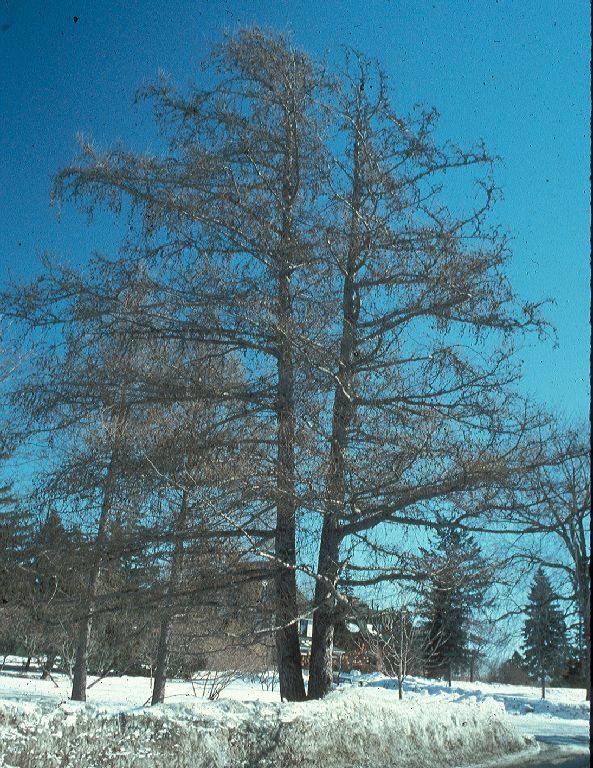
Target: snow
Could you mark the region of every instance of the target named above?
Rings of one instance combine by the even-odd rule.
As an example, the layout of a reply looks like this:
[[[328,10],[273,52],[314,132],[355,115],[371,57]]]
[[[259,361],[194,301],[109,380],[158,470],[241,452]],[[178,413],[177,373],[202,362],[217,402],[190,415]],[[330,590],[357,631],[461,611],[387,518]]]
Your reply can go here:
[[[546,699],[542,701],[540,687],[516,686],[499,684],[457,682],[450,689],[443,683],[416,678],[408,678],[405,686],[410,696],[434,696],[451,701],[460,700],[475,700],[479,702],[489,698],[501,703],[520,733],[536,737],[538,743],[566,752],[589,754],[589,736],[590,703],[585,701],[584,689],[550,688],[546,689]],[[396,688],[396,682],[380,675],[369,675],[365,685]]]
[[[183,766],[220,768],[240,765],[353,767],[392,768],[493,764],[524,749],[537,749],[531,734],[537,734],[542,741],[581,751],[587,750],[589,707],[582,690],[550,689],[542,702],[537,688],[479,683],[457,682],[450,689],[443,683],[416,678],[406,679],[404,701],[398,701],[396,681],[379,674],[354,674],[324,701],[301,704],[280,703],[278,691],[265,690],[253,679],[237,679],[221,692],[219,701],[210,702],[201,697],[202,689],[182,680],[169,681],[165,706],[145,707],[150,695],[150,679],[137,677],[106,677],[88,690],[88,705],[68,701],[69,681],[64,675],[54,675],[55,682],[40,680],[37,671],[25,675],[4,671],[0,676],[0,766],[71,765],[81,768],[100,766]]]
[[[590,738],[590,703],[585,700],[585,689],[546,688],[546,700],[541,700],[541,689],[537,687],[478,682],[454,682],[450,689],[445,683],[411,677],[405,683],[406,696],[435,697],[452,702],[459,700],[469,701],[474,699],[478,702],[490,699],[500,702],[511,717],[514,725],[521,734],[535,736],[538,742],[576,753],[588,754]],[[397,688],[397,681],[375,673],[364,677],[363,685]]]
[[[240,702],[233,700],[173,704],[152,708],[131,708],[117,712],[110,706],[84,705],[67,702],[44,714],[37,705],[8,702],[0,705],[0,740],[7,765],[26,765],[31,755],[43,766],[74,765],[80,767],[115,764],[125,766],[173,765],[181,767],[261,765],[284,766],[324,765],[328,768],[398,766],[417,768],[432,764],[451,766],[473,762],[476,756],[495,757],[525,749],[530,743],[513,729],[501,706],[492,700],[477,704],[433,702],[428,708],[418,701],[400,702],[388,691],[351,688],[336,691],[323,701],[303,704],[286,704],[256,701]]]

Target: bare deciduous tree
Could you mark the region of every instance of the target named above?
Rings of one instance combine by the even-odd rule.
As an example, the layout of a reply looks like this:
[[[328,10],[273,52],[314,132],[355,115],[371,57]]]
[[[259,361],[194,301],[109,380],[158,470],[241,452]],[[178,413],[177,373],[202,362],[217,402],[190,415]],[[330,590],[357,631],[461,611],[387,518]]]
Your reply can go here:
[[[586,682],[586,697],[590,698],[591,638],[590,601],[591,590],[590,571],[591,501],[590,458],[590,441],[587,428],[554,430],[548,440],[550,460],[526,474],[509,492],[503,512],[507,515],[508,521],[516,530],[525,532],[520,544],[526,551],[520,556],[533,563],[563,575],[565,583],[570,585],[570,599],[574,604],[578,618],[579,644],[584,663],[583,677]]]
[[[215,83],[211,91],[194,91],[186,98],[164,80],[147,90],[169,141],[171,156],[160,160],[116,150],[99,156],[88,143],[84,148],[84,163],[63,170],[56,179],[55,194],[59,200],[73,200],[89,211],[101,201],[120,211],[123,200],[129,201],[133,212],[140,212],[143,235],[153,241],[155,232],[166,231],[169,238],[153,247],[154,256],[183,252],[193,278],[185,285],[191,302],[202,289],[220,310],[217,325],[187,325],[184,332],[196,334],[212,343],[243,351],[251,357],[252,389],[258,396],[260,411],[272,413],[276,428],[275,489],[276,622],[281,696],[297,700],[305,698],[296,621],[295,545],[297,500],[295,460],[297,371],[294,358],[307,336],[306,324],[308,289],[303,273],[312,268],[314,224],[311,201],[317,194],[320,161],[319,146],[319,111],[316,95],[323,83],[323,74],[308,57],[283,40],[252,29],[227,37],[212,55]]]
[[[504,272],[509,250],[506,238],[489,218],[497,195],[490,173],[494,162],[481,144],[468,150],[436,141],[434,110],[402,118],[393,107],[383,72],[357,54],[348,54],[345,69],[335,78],[284,38],[247,28],[225,38],[210,56],[211,88],[180,92],[164,77],[139,95],[151,102],[167,148],[160,157],[117,149],[101,152],[83,140],[81,161],[61,171],[55,179],[54,200],[74,203],[91,215],[98,205],[129,214],[130,234],[125,246],[127,270],[142,256],[153,274],[140,306],[111,299],[113,285],[87,292],[77,308],[116,338],[120,326],[149,343],[201,344],[227,362],[241,360],[244,374],[219,390],[217,403],[239,403],[234,413],[241,446],[254,450],[251,479],[234,486],[225,516],[217,534],[244,539],[252,553],[264,553],[275,570],[274,622],[281,697],[295,701],[305,698],[298,634],[297,569],[310,570],[298,550],[298,525],[321,528],[315,573],[314,620],[308,697],[319,698],[331,689],[333,632],[345,603],[339,589],[340,571],[349,560],[358,586],[411,576],[400,534],[406,526],[435,527],[444,504],[468,529],[496,513],[501,491],[514,477],[541,464],[540,417],[511,391],[520,373],[514,361],[514,338],[522,332],[543,329],[536,304],[520,305]],[[127,424],[135,424],[144,373],[117,371],[132,391],[108,389],[112,442],[105,456],[135,455],[118,444]],[[444,186],[453,173],[476,182],[459,214],[453,214]],[[111,508],[117,461],[101,475],[104,503]],[[188,395],[168,378],[157,398],[179,403]],[[70,277],[49,289],[55,306],[78,284]],[[21,315],[30,314],[43,284],[23,296]],[[171,561],[179,562],[186,535],[176,537]],[[37,312],[38,323],[57,324],[55,311]],[[363,566],[351,559],[358,549]],[[193,390],[194,403],[205,393]]]
[[[370,615],[362,628],[363,636],[368,647],[377,659],[379,669],[389,676],[397,679],[399,700],[403,699],[403,686],[406,678],[411,674],[419,674],[430,659],[430,651],[426,648],[425,637],[420,619],[414,612],[405,606],[399,609],[386,609]]]
[[[342,297],[341,316],[334,361],[326,364],[335,382],[316,590],[309,698],[324,696],[331,687],[332,640],[336,614],[336,586],[343,559],[343,542],[355,540],[358,547],[396,558],[401,554],[397,526],[435,526],[438,507],[483,487],[495,486],[535,459],[527,438],[537,425],[514,400],[509,388],[518,375],[513,363],[513,337],[518,331],[542,329],[535,305],[520,306],[503,271],[509,252],[505,237],[487,222],[496,194],[490,175],[493,160],[482,146],[468,152],[450,144],[439,145],[434,138],[435,112],[404,120],[393,110],[383,73],[359,56],[352,56],[344,78],[336,115],[348,150],[335,158],[331,186],[332,220],[326,231],[327,257],[335,261]],[[441,196],[446,173],[481,173],[476,184],[481,199],[475,208],[455,217]],[[388,578],[385,567],[354,583],[364,584]],[[372,539],[379,530],[381,545]],[[394,567],[391,578],[403,575]]]

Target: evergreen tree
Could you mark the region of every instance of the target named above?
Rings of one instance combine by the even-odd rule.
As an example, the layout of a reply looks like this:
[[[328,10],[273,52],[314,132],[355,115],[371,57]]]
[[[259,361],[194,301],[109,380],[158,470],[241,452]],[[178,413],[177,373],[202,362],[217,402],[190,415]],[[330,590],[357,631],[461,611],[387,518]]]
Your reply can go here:
[[[567,651],[566,628],[565,622],[561,612],[556,605],[558,597],[555,593],[545,572],[540,568],[537,572],[529,594],[529,602],[525,609],[527,616],[523,630],[524,642],[523,646],[526,668],[531,675],[540,677],[542,692],[542,699],[545,699],[545,683],[547,674],[554,672],[565,658]]]
[[[450,686],[453,670],[471,662],[470,642],[475,645],[477,635],[474,620],[476,612],[485,605],[487,591],[493,579],[492,568],[481,554],[479,547],[470,534],[449,525],[441,518],[434,550],[423,550],[422,563],[427,576],[423,582],[421,610],[425,617],[425,648],[427,672],[433,676],[445,675]]]
[[[27,571],[29,575],[29,593],[27,603],[33,644],[38,654],[43,657],[42,679],[50,677],[57,656],[63,657],[65,648],[69,646],[74,631],[71,604],[78,597],[88,557],[88,547],[78,529],[67,531],[58,513],[51,509],[32,537],[27,552]]]
[[[506,684],[517,685],[529,685],[529,677],[525,667],[525,660],[519,652],[515,650],[510,658],[509,658],[502,663],[496,672],[496,675],[490,680]]]
[[[24,568],[27,547],[31,534],[31,522],[29,513],[23,508],[15,494],[12,481],[0,477],[0,650],[6,653],[22,653],[23,628],[27,626],[26,615],[27,574]],[[11,455],[7,442],[0,433],[0,466],[8,461]]]

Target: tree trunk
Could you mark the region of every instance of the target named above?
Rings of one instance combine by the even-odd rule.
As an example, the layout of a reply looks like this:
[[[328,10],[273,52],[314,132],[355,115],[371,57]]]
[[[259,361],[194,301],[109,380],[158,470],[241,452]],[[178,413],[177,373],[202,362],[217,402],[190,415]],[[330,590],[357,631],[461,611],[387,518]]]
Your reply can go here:
[[[447,669],[447,681],[448,687],[452,687],[452,668],[451,664],[448,664]]]
[[[22,671],[24,672],[28,672],[30,668],[32,657],[28,656],[24,664],[23,663]]]
[[[276,639],[281,698],[290,701],[303,701],[305,696],[297,621],[298,614],[296,580],[296,511],[294,445],[295,426],[294,421],[294,378],[291,342],[292,305],[289,268],[285,262],[279,277],[279,291],[278,300],[279,310],[277,407],[278,427],[277,450],[277,510],[275,540],[276,578]]]
[[[470,670],[469,668],[470,676],[470,682],[473,683],[474,681],[474,656],[472,653],[470,656]]]
[[[590,616],[588,612],[587,612],[584,631],[585,635],[584,639],[585,643],[585,669],[586,701],[590,701],[591,689],[591,639]]]
[[[576,555],[575,560],[576,591],[578,607],[582,623],[583,631],[583,637],[582,650],[584,653],[584,671],[586,691],[586,700],[590,701],[591,681],[591,626],[590,603],[590,577],[589,570],[587,566],[587,558]],[[585,547],[583,543],[582,549],[585,551]]]
[[[545,700],[545,671],[542,665],[541,672],[541,686],[542,694],[541,698]]]
[[[275,541],[276,575],[275,583],[276,617],[276,647],[277,651],[281,698],[290,701],[303,701],[305,696],[297,621],[298,614],[296,580],[296,509],[294,453],[294,379],[290,329],[292,312],[289,269],[285,267],[280,274],[278,303],[279,307],[277,415],[278,421],[277,456],[277,509]]]
[[[91,601],[89,600],[87,604],[87,609],[79,623],[74,665],[73,670],[73,679],[71,695],[71,699],[77,701],[86,701],[87,676],[88,660],[88,648],[90,637],[92,620],[89,606]],[[96,597],[96,589],[92,597]],[[91,586],[89,578],[89,591]]]
[[[86,701],[88,657],[88,649],[92,627],[92,616],[96,599],[103,555],[103,551],[107,538],[107,531],[109,519],[111,512],[115,481],[115,456],[113,451],[106,476],[93,561],[90,569],[82,616],[79,621],[72,686],[71,699],[77,701]]]
[[[275,539],[276,576],[275,583],[276,591],[275,595],[276,607],[275,616],[277,628],[275,637],[277,653],[281,698],[290,701],[303,701],[305,696],[297,621],[298,614],[296,580],[296,515],[294,448],[294,409],[292,353],[287,335],[282,332],[278,361],[278,396],[277,513]],[[284,328],[288,325],[290,314],[290,291],[289,278],[286,273],[280,277],[280,315],[285,318]]]
[[[297,622],[298,610],[296,595],[296,574],[293,565],[296,559],[295,536],[295,520],[294,509],[290,498],[281,498],[278,504],[277,521],[275,541],[275,553],[278,563],[276,571],[276,610],[275,615],[277,628],[275,635],[281,698],[288,701],[302,701],[306,698],[302,672],[302,664]]]
[[[400,630],[399,647],[398,670],[398,697],[401,701],[403,697],[404,660],[406,657],[406,647],[404,625],[406,618],[404,609],[400,613]]]
[[[277,297],[277,331],[276,344],[277,366],[277,457],[276,479],[277,487],[275,546],[276,571],[275,588],[276,644],[281,698],[290,701],[301,701],[306,698],[302,672],[302,663],[297,621],[298,615],[296,577],[296,525],[295,450],[294,373],[293,352],[293,315],[291,277],[294,266],[294,210],[300,185],[299,155],[296,106],[289,96],[284,115],[284,152],[281,185],[281,235],[277,257],[278,278]]]
[[[320,543],[314,604],[313,630],[308,695],[310,699],[323,698],[331,689],[332,675],[333,638],[336,618],[335,611],[336,598],[335,591],[339,574],[339,552],[343,536],[339,528],[345,501],[346,453],[348,446],[348,431],[354,415],[352,392],[354,376],[353,367],[360,303],[357,299],[355,281],[360,253],[360,220],[362,179],[359,138],[362,127],[362,119],[359,111],[353,149],[353,183],[351,201],[351,216],[347,260],[345,267],[342,306],[342,328],[337,380],[332,415],[332,430],[329,467],[326,488],[325,514]]]
[[[46,662],[43,664],[41,679],[44,680],[50,679],[52,670],[55,662],[56,655],[55,651],[47,654]]]
[[[335,626],[334,593],[338,575],[338,559],[341,537],[331,518],[326,516],[323,525],[320,546],[318,573],[323,579],[317,578],[315,589],[313,625],[311,651],[311,658],[309,670],[308,699],[321,699],[331,690],[332,682],[333,639]]]
[[[174,614],[174,593],[177,586],[183,560],[183,541],[181,535],[186,526],[189,509],[189,492],[184,488],[175,528],[177,536],[172,555],[165,606],[161,621],[154,677],[151,705],[164,702],[170,641]]]
[[[164,702],[166,681],[167,668],[172,622],[172,616],[168,612],[162,619],[160,629],[154,678],[151,705],[159,704]]]

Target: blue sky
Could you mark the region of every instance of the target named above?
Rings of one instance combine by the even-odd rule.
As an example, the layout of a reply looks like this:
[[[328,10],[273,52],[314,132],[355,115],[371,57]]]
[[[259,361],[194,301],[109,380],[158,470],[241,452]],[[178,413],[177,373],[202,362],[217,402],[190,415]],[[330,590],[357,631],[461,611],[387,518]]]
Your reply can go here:
[[[468,146],[483,137],[490,151],[503,157],[496,176],[505,198],[496,208],[496,220],[513,235],[514,258],[509,272],[519,293],[527,299],[553,297],[557,304],[546,313],[558,330],[558,346],[537,343],[524,350],[526,391],[566,417],[584,419],[589,409],[589,128],[590,100],[589,3],[584,0],[562,3],[545,0],[454,0],[433,2],[384,0],[250,0],[156,0],[134,1],[0,0],[0,279],[25,279],[39,271],[39,255],[46,249],[74,264],[83,264],[91,250],[116,251],[117,229],[107,217],[98,217],[91,227],[74,209],[65,209],[60,219],[48,201],[52,175],[75,157],[77,131],[93,136],[100,147],[120,141],[137,150],[157,147],[149,112],[132,106],[135,89],[163,69],[181,84],[200,77],[199,66],[209,43],[240,24],[256,23],[293,34],[295,42],[313,54],[339,60],[342,45],[351,45],[380,60],[388,73],[397,106],[404,114],[416,103],[436,107],[441,114],[440,135]]]

